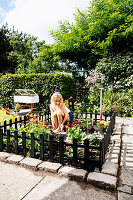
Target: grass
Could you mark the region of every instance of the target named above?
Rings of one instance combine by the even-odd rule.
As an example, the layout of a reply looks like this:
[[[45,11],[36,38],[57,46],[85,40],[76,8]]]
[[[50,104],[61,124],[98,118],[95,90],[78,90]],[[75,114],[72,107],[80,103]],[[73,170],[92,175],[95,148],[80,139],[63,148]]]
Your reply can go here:
[[[11,115],[7,115],[5,111],[1,110],[0,111],[0,124],[2,125],[6,119],[8,123],[10,119],[13,119],[13,116]]]

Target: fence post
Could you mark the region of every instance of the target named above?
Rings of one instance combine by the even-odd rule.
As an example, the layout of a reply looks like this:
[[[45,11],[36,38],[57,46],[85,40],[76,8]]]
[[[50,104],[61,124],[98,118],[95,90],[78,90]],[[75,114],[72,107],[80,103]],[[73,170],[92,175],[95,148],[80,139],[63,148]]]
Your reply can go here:
[[[15,118],[15,129],[17,129],[17,118]]]
[[[84,152],[84,169],[88,170],[89,156],[89,140],[87,139],[85,139],[84,144],[84,149],[85,147]]]
[[[4,134],[6,131],[6,127],[7,129],[6,124],[6,119],[4,122]]]
[[[7,152],[10,153],[10,130],[7,130]]]
[[[40,135],[40,159],[43,160],[44,160],[44,137],[42,133]]]
[[[23,154],[25,158],[26,156],[26,132],[22,132],[22,144]]]
[[[10,127],[12,127],[12,119],[9,120]]]
[[[20,127],[22,127],[22,117],[20,117],[19,119],[20,123],[19,121]]]
[[[54,146],[53,135],[51,133],[49,136],[50,147],[49,145],[49,161],[52,162],[53,162],[54,158]]]
[[[91,109],[90,114],[90,119],[92,119],[92,115],[93,113]]]
[[[59,139],[59,150],[60,160],[60,164],[63,164],[64,162],[64,140],[63,136],[60,136]]]
[[[24,116],[24,127],[26,124],[27,118],[28,117]]]
[[[73,166],[77,166],[77,138],[74,138],[73,141],[73,153],[72,164]]]
[[[34,133],[31,133],[31,152],[30,157],[33,158],[35,157],[35,144]]]
[[[106,110],[104,114],[105,118],[105,122],[107,120],[108,114]]]
[[[103,138],[100,142],[100,154],[99,157],[100,155],[99,161],[100,159],[99,168],[100,172],[101,171],[103,163]]]
[[[16,154],[18,155],[18,137],[17,130],[15,130],[14,133],[15,143],[14,141],[15,153]]]
[[[0,152],[4,151],[3,150],[3,129],[0,129]]]

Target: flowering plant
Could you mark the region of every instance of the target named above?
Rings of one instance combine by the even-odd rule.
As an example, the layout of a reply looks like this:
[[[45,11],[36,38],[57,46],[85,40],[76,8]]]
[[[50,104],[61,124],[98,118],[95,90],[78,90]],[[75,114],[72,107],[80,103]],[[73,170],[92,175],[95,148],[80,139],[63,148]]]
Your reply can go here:
[[[15,107],[15,112],[20,112],[20,104],[16,104]]]
[[[101,131],[105,132],[107,128],[107,126],[110,124],[106,121],[102,120],[103,121],[98,122],[98,125]]]
[[[81,121],[76,122],[78,123],[72,122],[71,127],[69,123],[68,122],[66,126],[67,136],[67,140],[69,140],[73,141],[74,138],[78,138],[77,139],[78,144],[81,144],[83,140],[84,136],[85,138],[85,133],[83,132],[81,127],[82,123]]]

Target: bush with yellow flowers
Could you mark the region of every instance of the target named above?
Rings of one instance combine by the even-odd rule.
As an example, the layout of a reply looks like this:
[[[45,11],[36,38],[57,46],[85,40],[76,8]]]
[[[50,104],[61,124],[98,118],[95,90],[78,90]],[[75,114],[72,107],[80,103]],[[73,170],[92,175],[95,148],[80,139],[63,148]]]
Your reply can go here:
[[[98,122],[98,126],[102,132],[105,132],[109,124],[107,121],[101,120],[102,121]]]

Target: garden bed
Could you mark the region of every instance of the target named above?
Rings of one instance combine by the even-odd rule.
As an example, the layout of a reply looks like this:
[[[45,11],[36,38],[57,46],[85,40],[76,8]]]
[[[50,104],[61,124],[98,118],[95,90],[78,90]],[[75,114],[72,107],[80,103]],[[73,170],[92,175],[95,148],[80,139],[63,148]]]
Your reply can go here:
[[[7,125],[6,120],[4,125],[0,127],[0,151],[15,152],[16,154],[20,154],[24,156],[29,156],[33,158],[39,158],[42,160],[48,160],[52,162],[58,162],[64,165],[72,165],[76,167],[85,169],[89,171],[93,171],[97,166],[101,170],[102,165],[104,161],[107,148],[109,144],[110,138],[111,133],[112,133],[115,122],[115,116],[114,114],[110,116],[109,126],[102,136],[95,131],[95,133],[88,135],[88,133],[83,133],[83,129],[85,128],[84,123],[78,124],[72,126],[64,133],[57,135],[53,134],[48,124],[44,124],[44,120],[41,125],[39,123],[41,118],[45,119],[48,116],[37,116],[38,121],[32,121],[32,123],[28,122],[26,116],[22,121],[22,117],[19,121],[16,118],[15,122],[10,121]],[[76,135],[72,133],[75,131]],[[77,119],[77,123],[80,121]],[[82,124],[82,130],[81,126]]]

